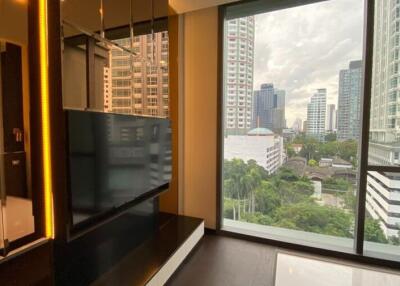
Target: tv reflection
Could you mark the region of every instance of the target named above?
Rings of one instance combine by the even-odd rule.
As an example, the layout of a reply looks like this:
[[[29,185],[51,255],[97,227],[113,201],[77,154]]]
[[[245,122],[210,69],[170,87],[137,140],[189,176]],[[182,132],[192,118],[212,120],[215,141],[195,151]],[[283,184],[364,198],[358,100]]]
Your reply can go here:
[[[172,164],[171,134],[170,123],[168,119],[83,111],[68,110],[70,193],[73,225],[81,224],[142,197],[149,193],[162,188],[171,180]]]

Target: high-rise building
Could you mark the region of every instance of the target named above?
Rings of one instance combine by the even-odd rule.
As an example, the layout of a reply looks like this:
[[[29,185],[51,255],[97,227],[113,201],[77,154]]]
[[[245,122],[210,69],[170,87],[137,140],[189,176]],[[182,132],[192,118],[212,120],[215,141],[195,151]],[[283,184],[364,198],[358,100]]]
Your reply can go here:
[[[308,124],[306,119],[305,121],[304,119],[303,124],[302,132],[307,134],[307,124]]]
[[[399,63],[400,45],[398,39],[398,13],[400,6],[399,1],[375,1],[374,48],[372,78],[370,121],[370,137],[368,157],[369,164],[388,166],[400,165],[400,111],[397,107],[400,99],[399,70]],[[398,190],[400,189],[400,178],[399,173],[379,172],[368,172],[367,185],[366,209],[372,217],[379,220],[382,229],[387,237],[392,236],[399,236],[400,226],[400,198]]]
[[[314,137],[320,141],[324,141],[325,137],[325,131],[326,109],[326,105],[327,89],[318,89],[317,91],[311,98],[307,108],[307,130],[306,132],[308,136]]]
[[[284,90],[279,89],[275,89],[274,95],[275,97],[273,98],[277,101],[274,103],[273,118],[273,124],[272,128],[278,132],[279,132],[283,129],[286,128],[285,105],[286,97],[286,91]]]
[[[302,131],[303,127],[303,123],[302,119],[298,118],[297,117],[292,125],[292,129],[296,132],[298,133]]]
[[[338,108],[338,140],[356,140],[359,138],[360,124],[360,103],[362,87],[362,61],[351,61],[348,69],[341,70],[339,76]]]
[[[259,127],[263,128],[267,128],[272,130],[276,133],[281,133],[286,126],[285,113],[285,98],[286,94],[284,90],[276,89],[273,84],[270,83],[266,84],[262,84],[260,90],[254,91],[253,104],[252,127],[255,128]]]
[[[252,105],[253,85],[253,71],[254,49],[254,16],[241,18],[226,21],[224,44],[227,52],[224,56],[225,69],[224,86],[224,99],[225,133],[229,135],[245,135],[251,128]]]
[[[327,126],[326,124],[326,129],[328,132],[332,132],[336,130],[336,108],[335,104],[331,104],[327,105],[327,122],[326,120]]]
[[[115,47],[111,49],[110,63],[105,77],[108,76],[108,81],[105,80],[105,84],[110,83],[110,91],[104,93],[104,106],[106,111],[111,111],[116,113],[133,114],[166,117],[169,115],[169,87],[168,64],[168,32],[155,33],[155,47],[153,64],[148,60],[142,60],[153,57],[153,41],[151,35],[134,36],[133,50],[140,56],[132,59],[130,54]],[[129,38],[125,38],[114,41],[120,45],[130,49],[131,42]],[[130,66],[133,61],[133,68]]]
[[[252,126],[255,128],[259,127],[264,128],[272,129],[272,111],[274,104],[274,88],[273,84],[262,84],[260,90],[254,91],[253,104],[252,122]]]

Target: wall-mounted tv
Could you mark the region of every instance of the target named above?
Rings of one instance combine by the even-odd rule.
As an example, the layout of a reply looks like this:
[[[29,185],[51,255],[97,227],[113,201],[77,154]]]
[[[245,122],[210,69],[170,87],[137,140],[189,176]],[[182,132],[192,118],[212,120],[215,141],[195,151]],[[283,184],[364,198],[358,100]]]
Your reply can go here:
[[[123,208],[153,197],[168,188],[172,170],[172,157],[170,121],[167,119],[84,111],[68,110],[69,173],[70,204],[72,224],[73,229],[79,229],[98,221],[102,218]]]

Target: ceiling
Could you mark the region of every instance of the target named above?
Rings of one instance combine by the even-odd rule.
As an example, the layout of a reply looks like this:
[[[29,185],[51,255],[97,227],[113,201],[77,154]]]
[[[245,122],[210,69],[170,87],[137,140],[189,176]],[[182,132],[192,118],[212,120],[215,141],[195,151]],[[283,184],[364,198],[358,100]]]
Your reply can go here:
[[[238,1],[240,0],[169,0],[169,4],[170,6],[177,14],[181,14],[193,11],[220,5]]]

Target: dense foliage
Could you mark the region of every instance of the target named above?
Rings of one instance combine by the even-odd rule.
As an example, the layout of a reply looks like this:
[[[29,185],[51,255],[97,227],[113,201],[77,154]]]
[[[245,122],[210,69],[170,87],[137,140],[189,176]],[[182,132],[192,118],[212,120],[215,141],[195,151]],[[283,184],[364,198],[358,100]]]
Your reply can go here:
[[[354,191],[350,183],[342,179],[330,179],[322,182],[323,186],[329,186],[340,191],[337,195],[343,200],[343,207],[335,207],[321,204],[313,198],[314,190],[313,182],[306,177],[299,177],[289,169],[282,167],[273,175],[268,175],[263,168],[257,165],[255,161],[251,160],[246,163],[239,159],[224,160],[224,217],[231,219],[260,224],[329,235],[350,238],[354,237],[354,218],[355,200]],[[384,243],[388,242],[381,229],[378,221],[368,217],[366,218],[365,237],[368,241]]]
[[[292,148],[291,144],[301,144],[303,145],[302,149],[298,155],[307,159],[307,161],[314,160],[318,162],[321,158],[326,158],[339,157],[345,160],[351,162],[355,167],[357,163],[356,159],[357,157],[357,141],[353,140],[341,141],[336,141],[334,135],[327,135],[326,142],[320,142],[316,139],[312,137],[308,137],[304,134],[300,134],[290,143],[286,144],[286,148],[288,157],[292,157],[296,155]]]

